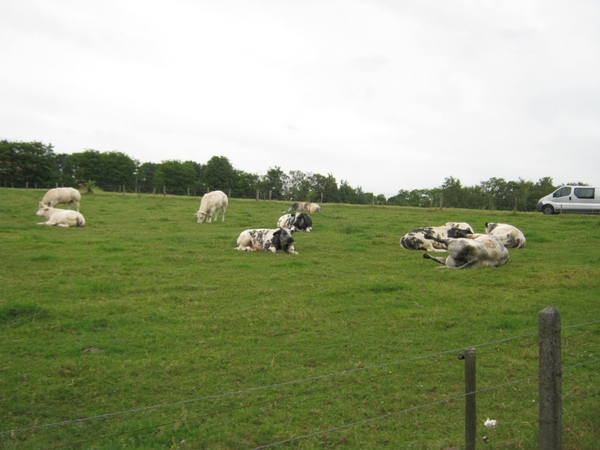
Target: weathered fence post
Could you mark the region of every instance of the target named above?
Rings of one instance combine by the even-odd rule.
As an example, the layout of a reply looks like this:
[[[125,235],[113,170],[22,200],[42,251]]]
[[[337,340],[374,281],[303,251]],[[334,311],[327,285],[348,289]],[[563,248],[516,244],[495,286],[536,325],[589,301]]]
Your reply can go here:
[[[272,197],[272,192],[273,191],[269,190],[269,201],[271,201]]]
[[[560,335],[561,327],[559,311],[552,305],[539,312],[539,426],[539,442],[538,449],[543,450],[558,450],[562,448],[562,388],[561,349]]]
[[[163,196],[166,197],[166,187],[167,186],[163,185]]]
[[[440,210],[444,209],[443,208],[443,193],[440,193]]]
[[[473,346],[465,350],[464,358],[465,360],[465,442],[465,449],[470,450],[475,450],[476,446],[476,432],[477,428],[476,407],[476,350]]]
[[[259,199],[259,192],[260,192],[258,188],[256,191],[256,201],[260,200]]]
[[[231,189],[229,189],[228,192],[228,198],[231,198]]]
[[[187,197],[190,197],[190,189],[188,186],[187,191]]]

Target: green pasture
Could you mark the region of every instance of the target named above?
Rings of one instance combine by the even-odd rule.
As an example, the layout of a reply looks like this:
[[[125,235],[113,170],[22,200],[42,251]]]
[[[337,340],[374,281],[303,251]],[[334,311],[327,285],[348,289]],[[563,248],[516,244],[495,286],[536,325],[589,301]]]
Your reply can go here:
[[[0,189],[0,447],[6,449],[252,449],[283,442],[268,448],[330,449],[455,449],[464,447],[464,362],[456,358],[463,348],[477,345],[478,437],[490,436],[490,449],[537,449],[538,382],[538,313],[551,304],[561,312],[563,371],[563,449],[594,449],[600,446],[600,323],[600,298],[600,216],[429,209],[322,204],[322,212],[313,214],[314,232],[294,234],[299,255],[241,252],[234,250],[238,233],[247,228],[272,228],[290,203],[231,199],[225,222],[197,224],[195,216],[200,198],[105,193],[83,194],[81,210],[88,225],[74,229],[40,226],[35,213],[44,190]],[[509,264],[499,268],[449,270],[399,247],[399,238],[415,227],[442,224],[448,221],[468,222],[480,233],[486,221],[515,224],[527,235],[526,248],[511,250]],[[495,430],[482,426],[487,417],[499,421]]]

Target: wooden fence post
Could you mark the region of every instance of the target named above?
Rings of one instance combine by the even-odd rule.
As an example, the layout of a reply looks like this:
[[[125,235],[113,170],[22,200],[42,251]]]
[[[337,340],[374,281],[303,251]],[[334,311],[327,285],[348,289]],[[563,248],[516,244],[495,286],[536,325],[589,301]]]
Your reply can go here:
[[[163,196],[166,197],[166,187],[167,186],[163,185]]]
[[[443,208],[443,193],[440,193],[440,210],[444,209]]]
[[[476,407],[476,350],[473,346],[465,350],[465,398],[465,449],[470,450],[475,450],[476,446],[476,432],[477,428]]]
[[[189,199],[190,195],[190,189],[188,186],[187,191],[187,196]]]
[[[259,189],[256,189],[256,201],[260,200],[259,199],[259,191],[260,193]]]
[[[538,449],[543,450],[558,450],[562,448],[562,388],[561,345],[560,338],[561,324],[559,311],[552,305],[539,312],[539,433],[539,442]]]

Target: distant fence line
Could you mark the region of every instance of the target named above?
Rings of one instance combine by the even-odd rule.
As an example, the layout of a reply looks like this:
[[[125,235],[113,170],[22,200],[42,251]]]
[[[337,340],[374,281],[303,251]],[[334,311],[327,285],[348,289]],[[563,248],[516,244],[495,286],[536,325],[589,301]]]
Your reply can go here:
[[[421,201],[419,205],[404,205],[393,201],[391,202],[377,200],[374,194],[370,195],[368,203],[362,202],[353,204],[374,205],[406,206],[441,209],[447,208],[492,210],[505,211],[518,211],[531,212],[536,211],[538,199],[530,199],[524,200],[517,197],[509,197],[500,199],[492,197],[477,197],[463,196],[459,206],[455,205],[452,201],[445,200],[442,192]],[[110,185],[102,187],[93,187],[89,190],[98,189],[107,192],[138,194],[166,195],[196,197],[200,197],[213,189],[200,189],[196,187],[180,188],[171,188],[165,185],[150,187],[146,186]],[[3,184],[3,188],[47,189],[65,187],[64,183],[5,182]],[[235,192],[234,198],[242,198],[260,200],[273,200],[273,190],[257,189],[240,194]],[[324,194],[319,192],[315,201],[324,203]],[[73,186],[79,189],[87,189],[85,185]],[[229,198],[233,189],[226,189]],[[338,203],[347,203],[342,200]],[[287,199],[278,199],[284,201]]]
[[[538,337],[538,345],[539,367],[538,374],[481,389],[476,389],[475,368],[475,357],[477,348],[535,336],[536,332],[479,344],[466,348],[455,349],[372,366],[358,368],[323,375],[237,391],[124,411],[24,428],[0,431],[0,435],[15,434],[30,431],[37,431],[55,427],[79,424],[96,420],[216,399],[230,397],[314,381],[413,362],[460,352],[458,358],[465,361],[465,392],[457,395],[406,409],[316,432],[256,447],[254,450],[269,448],[373,422],[461,399],[465,400],[465,449],[475,449],[477,424],[476,403],[476,395],[535,379],[539,380],[538,416],[539,448],[545,450],[557,450],[562,448],[562,380],[564,372],[570,369],[600,362],[598,359],[565,367],[562,365],[561,342],[561,330],[600,324],[600,320],[563,327],[561,327],[560,314],[555,307],[550,306],[539,312]],[[183,422],[194,422],[194,420],[185,419],[165,424],[153,425],[152,428]],[[89,439],[84,442],[102,440],[113,435]],[[133,433],[141,430],[119,433],[122,434]],[[78,444],[74,442],[69,445]]]

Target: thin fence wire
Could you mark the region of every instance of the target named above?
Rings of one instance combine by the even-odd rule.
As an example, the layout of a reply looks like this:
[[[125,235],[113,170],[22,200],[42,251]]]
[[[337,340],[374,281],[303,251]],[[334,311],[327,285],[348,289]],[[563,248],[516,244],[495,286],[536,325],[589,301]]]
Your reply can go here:
[[[392,362],[360,368],[348,370],[296,380],[222,394],[203,397],[147,407],[83,418],[0,432],[1,435],[21,433],[27,431],[42,430],[60,426],[70,425],[129,414],[205,401],[225,398],[314,381],[361,372],[389,367],[446,355],[464,351],[465,347],[454,349]],[[388,418],[405,414],[410,412],[463,398],[468,394],[461,394],[456,396],[417,406],[361,421],[301,436],[255,448],[255,450],[277,446],[312,437],[370,423]],[[538,335],[534,332],[478,344],[469,347],[479,348],[526,338]],[[477,390],[474,394],[487,392],[534,379],[536,375]],[[599,359],[563,367],[563,371],[600,362]],[[562,329],[572,329],[592,325],[599,324],[600,320],[562,327]],[[144,429],[137,430],[99,437],[93,441],[111,437],[143,431]],[[150,427],[155,428],[183,422],[191,422],[188,420],[180,420]],[[251,404],[242,408],[249,408],[257,405]],[[203,414],[203,418],[208,416]]]
[[[42,425],[0,432],[0,435],[37,430],[80,423],[95,420],[130,414],[138,413],[157,409],[183,405],[203,401],[220,399],[240,395],[309,382],[371,370],[389,367],[464,351],[465,347],[435,353],[376,365],[353,369],[312,377],[242,390],[190,399],[118,412],[104,414],[86,418],[75,419]],[[529,333],[527,334],[474,345],[469,347],[480,347],[502,343],[533,336],[538,333]]]

